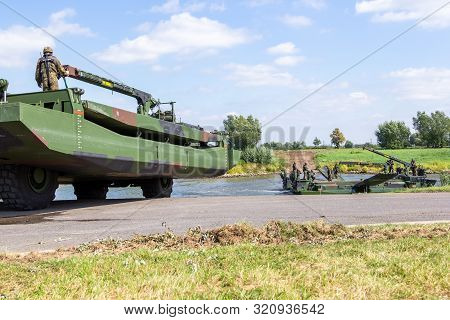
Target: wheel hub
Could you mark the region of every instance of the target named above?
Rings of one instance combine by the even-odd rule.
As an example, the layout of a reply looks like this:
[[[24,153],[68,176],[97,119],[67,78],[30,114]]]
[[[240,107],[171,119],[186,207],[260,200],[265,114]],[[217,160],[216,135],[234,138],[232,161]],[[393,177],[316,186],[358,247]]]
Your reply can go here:
[[[33,191],[37,193],[39,193],[43,191],[46,187],[48,182],[48,177],[47,172],[45,169],[39,168],[30,168],[28,174],[28,178],[29,184]]]

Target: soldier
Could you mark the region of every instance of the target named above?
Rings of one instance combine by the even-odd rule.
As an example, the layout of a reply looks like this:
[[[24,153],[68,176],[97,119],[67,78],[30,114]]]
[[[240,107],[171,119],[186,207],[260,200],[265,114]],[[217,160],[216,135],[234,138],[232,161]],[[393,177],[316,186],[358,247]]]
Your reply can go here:
[[[286,191],[287,187],[288,177],[285,169],[282,169],[280,173],[280,176],[282,180],[283,184],[283,189],[285,189]]]
[[[302,169],[303,169],[303,179],[307,179],[307,174],[309,171],[308,167],[306,162],[305,162]],[[309,181],[309,176],[308,179]]]
[[[327,177],[327,179],[328,181],[332,181],[332,172],[329,166],[325,166],[325,170]]]
[[[58,79],[62,76],[68,76],[69,72],[65,70],[62,66],[60,62],[53,54],[53,50],[49,47],[45,47],[43,50],[43,56],[38,61],[36,66],[35,79],[39,87],[43,88],[43,91],[53,91],[59,89],[58,84]]]
[[[339,166],[336,162],[333,168],[333,176],[336,180],[338,178],[339,174]]]
[[[387,162],[388,168],[388,170],[390,174],[394,173],[394,164],[393,160],[389,159]]]
[[[412,158],[410,165],[412,176],[417,176],[417,165],[415,160],[413,159]]]
[[[8,81],[4,79],[0,79],[0,102],[6,102],[6,94],[8,86]]]
[[[419,166],[417,174],[418,174],[418,176],[426,177],[424,176],[426,176],[426,172],[424,168],[421,166]]]

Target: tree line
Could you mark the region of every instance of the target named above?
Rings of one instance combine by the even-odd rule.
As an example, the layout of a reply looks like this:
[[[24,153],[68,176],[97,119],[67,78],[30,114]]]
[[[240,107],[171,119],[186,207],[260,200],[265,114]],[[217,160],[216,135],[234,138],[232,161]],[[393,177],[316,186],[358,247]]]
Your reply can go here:
[[[411,133],[410,129],[403,121],[387,121],[379,125],[375,133],[379,146],[383,148],[392,149],[396,149],[414,146],[421,146],[433,148],[440,148],[449,146],[450,142],[450,118],[440,111],[436,111],[428,115],[424,112],[417,112],[416,117],[413,117],[412,122],[415,132]]]
[[[417,114],[412,120],[414,131],[413,133],[404,121],[387,121],[379,125],[375,133],[379,147],[387,149],[398,149],[408,147],[414,147],[418,146],[422,147],[439,148],[450,146],[450,119],[443,111],[435,111],[429,115],[424,112],[417,112]],[[261,125],[258,119],[252,116],[245,117],[241,115],[229,115],[224,122],[225,130],[229,137],[229,141],[235,149],[244,150],[251,148],[256,148],[261,139],[262,132]],[[307,148],[305,141],[296,141],[292,142],[267,142],[261,145],[264,148],[275,150],[298,150]],[[330,135],[330,143],[336,148],[351,148],[359,146],[346,139],[340,128],[335,128]],[[313,141],[313,147],[319,147],[325,143],[316,137]],[[367,143],[363,145],[371,145]]]

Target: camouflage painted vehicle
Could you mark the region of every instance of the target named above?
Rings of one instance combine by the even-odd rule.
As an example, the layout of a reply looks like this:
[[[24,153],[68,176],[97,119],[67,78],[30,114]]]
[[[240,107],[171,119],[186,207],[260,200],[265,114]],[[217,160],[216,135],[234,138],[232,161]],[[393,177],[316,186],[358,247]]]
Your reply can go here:
[[[238,162],[240,154],[229,146],[225,135],[218,132],[206,132],[201,127],[175,122],[173,111],[164,112],[159,110],[149,115],[148,111],[158,109],[160,104],[149,95],[130,87],[90,74],[91,78],[80,76],[81,72],[73,67],[71,76],[80,80],[99,85],[103,87],[135,97],[138,101],[141,114],[131,112],[82,99],[83,90],[75,88],[55,91],[18,94],[7,94],[7,100],[0,103],[0,196],[6,206],[19,210],[33,210],[47,207],[55,197],[55,191],[59,184],[73,184],[77,199],[105,199],[109,187],[140,186],[146,198],[170,197],[174,178],[187,178],[221,176]]]

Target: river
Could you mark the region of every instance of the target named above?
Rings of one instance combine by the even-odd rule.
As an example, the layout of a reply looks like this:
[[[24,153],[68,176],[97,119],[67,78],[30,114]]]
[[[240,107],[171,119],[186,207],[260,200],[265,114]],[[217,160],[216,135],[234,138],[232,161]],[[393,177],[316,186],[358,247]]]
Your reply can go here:
[[[202,179],[175,179],[172,196],[175,197],[194,197],[217,196],[233,196],[240,195],[244,196],[257,195],[273,195],[286,193],[281,186],[281,180],[279,175],[264,175],[266,176],[226,178]],[[111,188],[107,196],[110,199],[119,199],[142,198],[142,190],[138,187],[129,187],[125,188]],[[71,185],[62,185],[57,191],[56,196],[56,200],[72,200],[76,199]],[[355,181],[372,176],[367,174],[343,174],[342,177],[346,180],[351,180]],[[429,175],[433,178],[438,178],[437,175]]]

